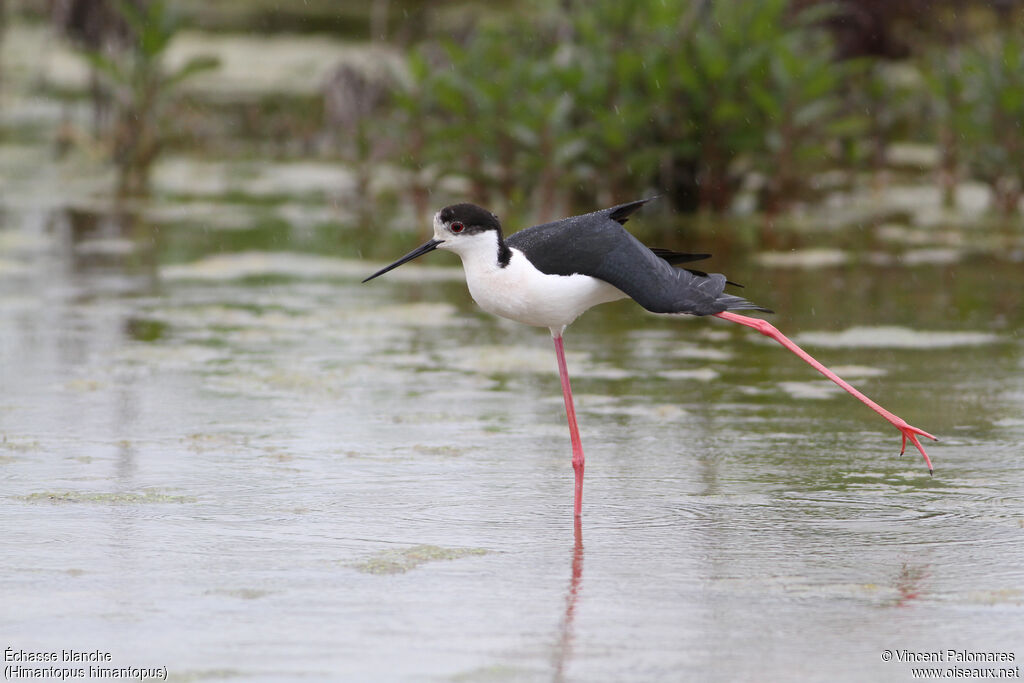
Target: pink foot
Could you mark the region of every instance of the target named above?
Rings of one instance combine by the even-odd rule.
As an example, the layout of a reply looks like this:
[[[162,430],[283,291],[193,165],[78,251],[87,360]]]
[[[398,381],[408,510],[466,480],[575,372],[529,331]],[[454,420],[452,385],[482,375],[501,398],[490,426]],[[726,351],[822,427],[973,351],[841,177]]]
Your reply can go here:
[[[890,420],[900,431],[902,436],[902,442],[900,456],[904,454],[908,438],[915,447],[916,447],[923,457],[931,475],[933,473],[933,467],[930,459],[924,448],[916,436],[920,435],[938,442],[938,438],[925,431],[910,425],[900,418],[897,418],[898,422]]]

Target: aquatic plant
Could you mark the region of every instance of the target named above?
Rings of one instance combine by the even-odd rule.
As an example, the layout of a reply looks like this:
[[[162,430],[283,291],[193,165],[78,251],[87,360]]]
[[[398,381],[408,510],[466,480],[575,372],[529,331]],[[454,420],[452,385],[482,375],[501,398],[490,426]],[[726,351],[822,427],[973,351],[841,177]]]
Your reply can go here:
[[[1024,38],[1017,31],[1007,30],[990,44],[982,44],[966,52],[963,74],[967,80],[965,96],[969,106],[965,129],[961,131],[970,146],[967,161],[972,175],[989,184],[993,192],[995,207],[1005,214],[1018,212],[1024,190]]]
[[[668,94],[660,89],[661,79],[658,61],[648,61],[664,41],[655,39],[653,31],[660,23],[678,23],[678,7],[664,7],[646,0],[625,0],[618,2],[601,0],[576,8],[569,18],[572,29],[570,41],[572,64],[578,72],[577,86],[572,93],[573,110],[572,117],[580,140],[581,156],[574,188],[578,203],[612,204],[630,200],[653,181],[664,151],[655,146],[657,124],[664,110],[662,101]],[[689,122],[681,120],[678,125],[685,128]]]
[[[766,207],[780,208],[801,190],[807,177],[828,157],[827,145],[853,118],[842,107],[841,86],[851,67],[834,62],[831,41],[817,23],[821,10],[790,16],[787,0],[772,0],[741,6],[731,3],[663,3],[656,0],[600,0],[574,5],[565,13],[548,15],[543,27],[516,21],[476,26],[465,40],[423,47],[409,59],[410,84],[397,100],[414,152],[402,151],[414,166],[466,178],[469,198],[479,203],[504,207],[534,203],[542,217],[553,215],[558,204],[623,201],[652,190],[666,191],[679,209],[726,212],[744,179],[757,170],[768,178],[762,197]]]
[[[757,3],[663,3],[643,0],[627,3],[597,2],[575,20],[581,60],[591,64],[583,81],[604,79],[605,106],[614,116],[596,122],[588,149],[616,141],[637,181],[666,190],[680,210],[729,211],[738,188],[757,170],[766,180],[760,193],[763,208],[779,209],[802,190],[806,180],[829,156],[827,145],[857,120],[843,109],[842,84],[852,71],[852,64],[836,62],[831,38],[819,22],[827,14],[822,7],[793,14],[786,0],[767,0]]]
[[[955,203],[955,193],[961,170],[961,152],[962,142],[960,132],[967,128],[969,116],[964,104],[966,82],[962,75],[962,48],[956,47],[950,49],[936,49],[926,56],[922,70],[927,90],[923,93],[926,107],[931,110],[935,124],[934,134],[939,148],[938,178],[945,207],[952,208]]]
[[[850,107],[844,84],[857,77],[867,63],[861,60],[834,61],[835,47],[830,35],[815,25],[824,12],[809,11],[796,19],[797,27],[781,32],[770,47],[767,57],[767,74],[750,85],[750,95],[754,102],[754,116],[762,120],[764,140],[748,151],[751,167],[758,171],[763,181],[760,190],[759,207],[768,214],[778,213],[807,192],[809,183],[816,173],[836,163],[840,155],[838,140],[862,138],[868,118]]]
[[[111,55],[100,49],[83,50],[81,54],[112,91],[116,113],[109,140],[112,158],[118,169],[118,196],[148,194],[150,170],[161,149],[165,138],[161,124],[165,123],[168,106],[178,96],[181,83],[197,74],[218,66],[218,59],[208,56],[194,56],[176,68],[168,68],[164,62],[165,53],[180,27],[180,22],[164,0],[156,0],[141,8],[122,0],[116,4],[117,10],[130,28],[133,38],[127,50]]]
[[[973,45],[950,50],[937,49],[925,60],[923,70],[942,152],[943,187],[950,201],[960,166],[970,175],[986,183],[991,188],[994,208],[1006,215],[1019,212],[1024,189],[1024,47],[1024,36],[1012,27]]]
[[[849,83],[847,98],[851,109],[863,114],[863,129],[847,138],[850,142],[847,156],[844,160],[855,166],[867,166],[880,180],[880,174],[887,168],[889,161],[889,149],[893,141],[919,132],[915,122],[920,116],[921,103],[919,98],[920,80],[918,73],[912,66],[880,59],[860,59],[855,62],[854,77]]]
[[[329,135],[342,158],[353,167],[356,181],[355,197],[356,209],[362,219],[366,219],[373,210],[370,188],[374,164],[380,160],[381,152],[380,136],[375,134],[374,126],[388,100],[390,85],[390,74],[383,70],[378,73],[370,72],[365,68],[346,63],[339,65],[329,76],[323,88],[324,100],[324,123]]]
[[[550,36],[533,34],[524,24],[484,24],[476,27],[464,42],[448,41],[420,46],[408,59],[409,82],[396,95],[396,121],[407,133],[408,144],[400,150],[402,164],[413,171],[418,205],[429,187],[445,177],[459,176],[468,182],[468,197],[476,203],[499,206],[502,210],[519,207],[537,196],[540,215],[553,215],[557,188],[563,187],[576,148],[574,144],[571,95],[575,73],[557,53],[557,42]]]
[[[770,0],[743,6],[732,3],[695,3],[660,38],[661,48],[651,56],[657,61],[649,74],[654,79],[648,91],[652,96],[662,92],[655,121],[656,141],[668,157],[660,166],[659,180],[675,198],[678,208],[696,208],[720,212],[728,210],[744,176],[735,162],[767,151],[771,106],[781,113],[782,102],[770,102],[771,52],[786,33],[786,1]]]
[[[426,220],[430,211],[430,192],[437,179],[434,165],[430,162],[434,157],[434,146],[440,137],[436,131],[440,123],[432,114],[437,108],[433,86],[434,72],[427,51],[422,48],[410,52],[407,61],[408,79],[392,93],[393,108],[388,121],[388,126],[401,132],[404,144],[397,146],[394,153],[395,161],[409,173],[406,182],[414,209],[414,215],[419,220]]]

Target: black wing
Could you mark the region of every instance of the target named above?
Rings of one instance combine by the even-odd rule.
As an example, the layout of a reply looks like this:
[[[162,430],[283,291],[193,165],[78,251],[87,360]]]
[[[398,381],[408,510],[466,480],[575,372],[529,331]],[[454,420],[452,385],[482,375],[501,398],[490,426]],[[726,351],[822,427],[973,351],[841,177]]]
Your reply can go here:
[[[722,274],[706,274],[675,268],[666,260],[644,245],[621,226],[629,216],[649,200],[645,199],[585,215],[572,217],[522,230],[506,239],[508,246],[522,251],[542,273],[560,275],[582,274],[604,280],[635,300],[647,310],[657,313],[684,313],[707,315],[730,309],[754,309],[770,312],[740,297],[723,293],[727,280]]]
[[[661,248],[651,247],[650,249],[655,255],[673,265],[689,262],[703,260],[709,258],[712,254],[699,254],[683,253]]]

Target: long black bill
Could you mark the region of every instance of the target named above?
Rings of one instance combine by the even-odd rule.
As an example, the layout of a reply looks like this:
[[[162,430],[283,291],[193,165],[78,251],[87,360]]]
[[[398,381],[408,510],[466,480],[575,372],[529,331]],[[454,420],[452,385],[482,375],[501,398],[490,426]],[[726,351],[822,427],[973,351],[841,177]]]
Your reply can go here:
[[[373,274],[362,281],[364,283],[369,281],[392,270],[405,263],[434,250],[443,240],[432,239],[399,259],[391,264]]]

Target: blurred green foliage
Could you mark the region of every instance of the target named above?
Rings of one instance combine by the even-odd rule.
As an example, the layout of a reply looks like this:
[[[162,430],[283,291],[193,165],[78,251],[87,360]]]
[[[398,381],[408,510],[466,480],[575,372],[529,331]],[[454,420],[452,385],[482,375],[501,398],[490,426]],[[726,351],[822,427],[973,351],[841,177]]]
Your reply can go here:
[[[741,190],[753,198],[752,207],[770,216],[814,195],[817,175],[830,168],[882,170],[895,138],[936,143],[942,150],[939,174],[951,202],[958,178],[966,174],[990,184],[1003,211],[1016,211],[1021,193],[1024,56],[1020,26],[1009,26],[996,39],[953,51],[944,46],[916,65],[925,78],[895,77],[889,61],[866,57],[840,59],[828,25],[838,6],[771,0],[755,2],[663,2],[659,0],[592,0],[523,19],[477,24],[465,39],[422,44],[411,51],[408,86],[399,96],[394,130],[408,130],[410,143],[400,150],[400,162],[419,177],[418,196],[445,178],[465,178],[469,197],[482,204],[550,217],[565,209],[621,201],[652,192],[666,193],[680,211],[730,212]],[[931,107],[938,123],[930,137],[921,137],[920,115]]]
[[[992,187],[993,204],[1006,214],[1019,211],[1024,181],[1024,28],[1019,21],[993,21],[997,12],[971,5],[988,19],[967,29],[962,16],[937,13],[908,37],[915,49],[898,59],[852,52],[834,28],[848,19],[849,4],[788,0],[729,2],[722,0],[539,0],[515,9],[495,5],[467,14],[416,3],[414,11],[382,15],[382,26],[406,26],[393,40],[405,58],[402,74],[336,72],[333,113],[328,82],[322,111],[314,97],[246,105],[242,123],[206,127],[220,132],[210,144],[244,132],[275,154],[324,154],[354,167],[358,200],[373,206],[374,174],[390,164],[403,168],[401,187],[423,217],[437,188],[508,214],[544,218],[650,194],[666,194],[678,211],[711,213],[756,212],[772,218],[840,183],[853,184],[865,170],[882,182],[893,141],[907,140],[939,148],[937,176],[950,205],[963,178],[979,179]],[[170,71],[162,57],[179,27],[166,2],[116,2],[136,37],[127,53],[90,52],[87,57],[117,98],[117,122],[110,131],[123,194],[145,192],[150,165],[174,130],[162,127],[184,80],[214,64],[201,57]],[[209,117],[228,118],[224,102],[208,103]],[[422,21],[418,43],[406,35]],[[921,126],[923,113],[930,112],[933,126]],[[196,8],[193,23],[209,15]],[[319,138],[334,142],[317,148]]]
[[[830,37],[820,25],[821,11],[790,15],[787,0],[768,0],[758,3],[663,3],[658,0],[598,0],[554,19],[546,29],[514,21],[480,27],[463,43],[447,41],[441,54],[431,45],[422,46],[410,59],[411,86],[399,99],[401,121],[415,128],[413,150],[402,159],[415,169],[434,168],[433,176],[456,175],[467,177],[474,201],[509,206],[534,200],[541,216],[553,215],[565,195],[574,203],[618,201],[656,190],[666,190],[681,209],[727,211],[745,179],[760,176],[762,208],[778,211],[801,192],[814,171],[830,163],[837,136],[858,134],[864,118],[844,110],[842,87],[857,67],[854,62],[835,62]]]
[[[140,7],[122,0],[114,6],[130,28],[132,39],[127,50],[112,55],[101,49],[83,50],[82,54],[104,80],[112,95],[115,108],[115,121],[110,135],[111,153],[118,170],[118,194],[124,196],[148,194],[150,169],[158,154],[163,142],[161,130],[168,103],[176,96],[180,84],[194,75],[217,66],[217,59],[203,56],[193,57],[175,69],[168,69],[163,62],[164,54],[180,27],[179,21],[163,0],[156,0]]]
[[[995,207],[1005,214],[1017,213],[1024,188],[1024,38],[1019,31],[1009,27],[973,45],[934,50],[925,61],[923,71],[937,126],[936,134],[941,145],[944,171],[954,176],[954,180],[947,180],[947,188],[955,186],[955,174],[962,163],[964,173],[991,186]]]
[[[920,141],[918,126],[912,124],[921,118],[923,108],[920,95],[921,83],[916,71],[901,64],[879,59],[861,59],[855,78],[848,86],[847,105],[851,110],[862,112],[865,119],[866,128],[860,136],[849,136],[853,143],[848,150],[848,161],[853,167],[866,168],[873,173],[881,173],[888,164],[888,155],[891,142],[908,139]]]
[[[538,195],[541,206],[551,209],[566,180],[564,172],[578,161],[580,150],[572,116],[576,111],[572,93],[579,88],[579,70],[558,52],[557,42],[551,37],[538,39],[523,22],[507,26],[484,26],[462,45],[450,40],[440,45],[422,45],[409,58],[410,85],[396,98],[395,120],[408,134],[409,144],[400,148],[401,162],[415,170],[421,193],[449,174],[467,179],[470,198],[482,204],[497,200],[507,207]]]
[[[963,115],[954,119],[967,150],[966,161],[970,175],[986,182],[992,187],[997,207],[1007,213],[1015,211],[1020,201],[1024,179],[1024,41],[1019,33],[1005,31],[994,41],[965,51],[963,68],[957,75],[965,81],[962,87],[966,106]]]

